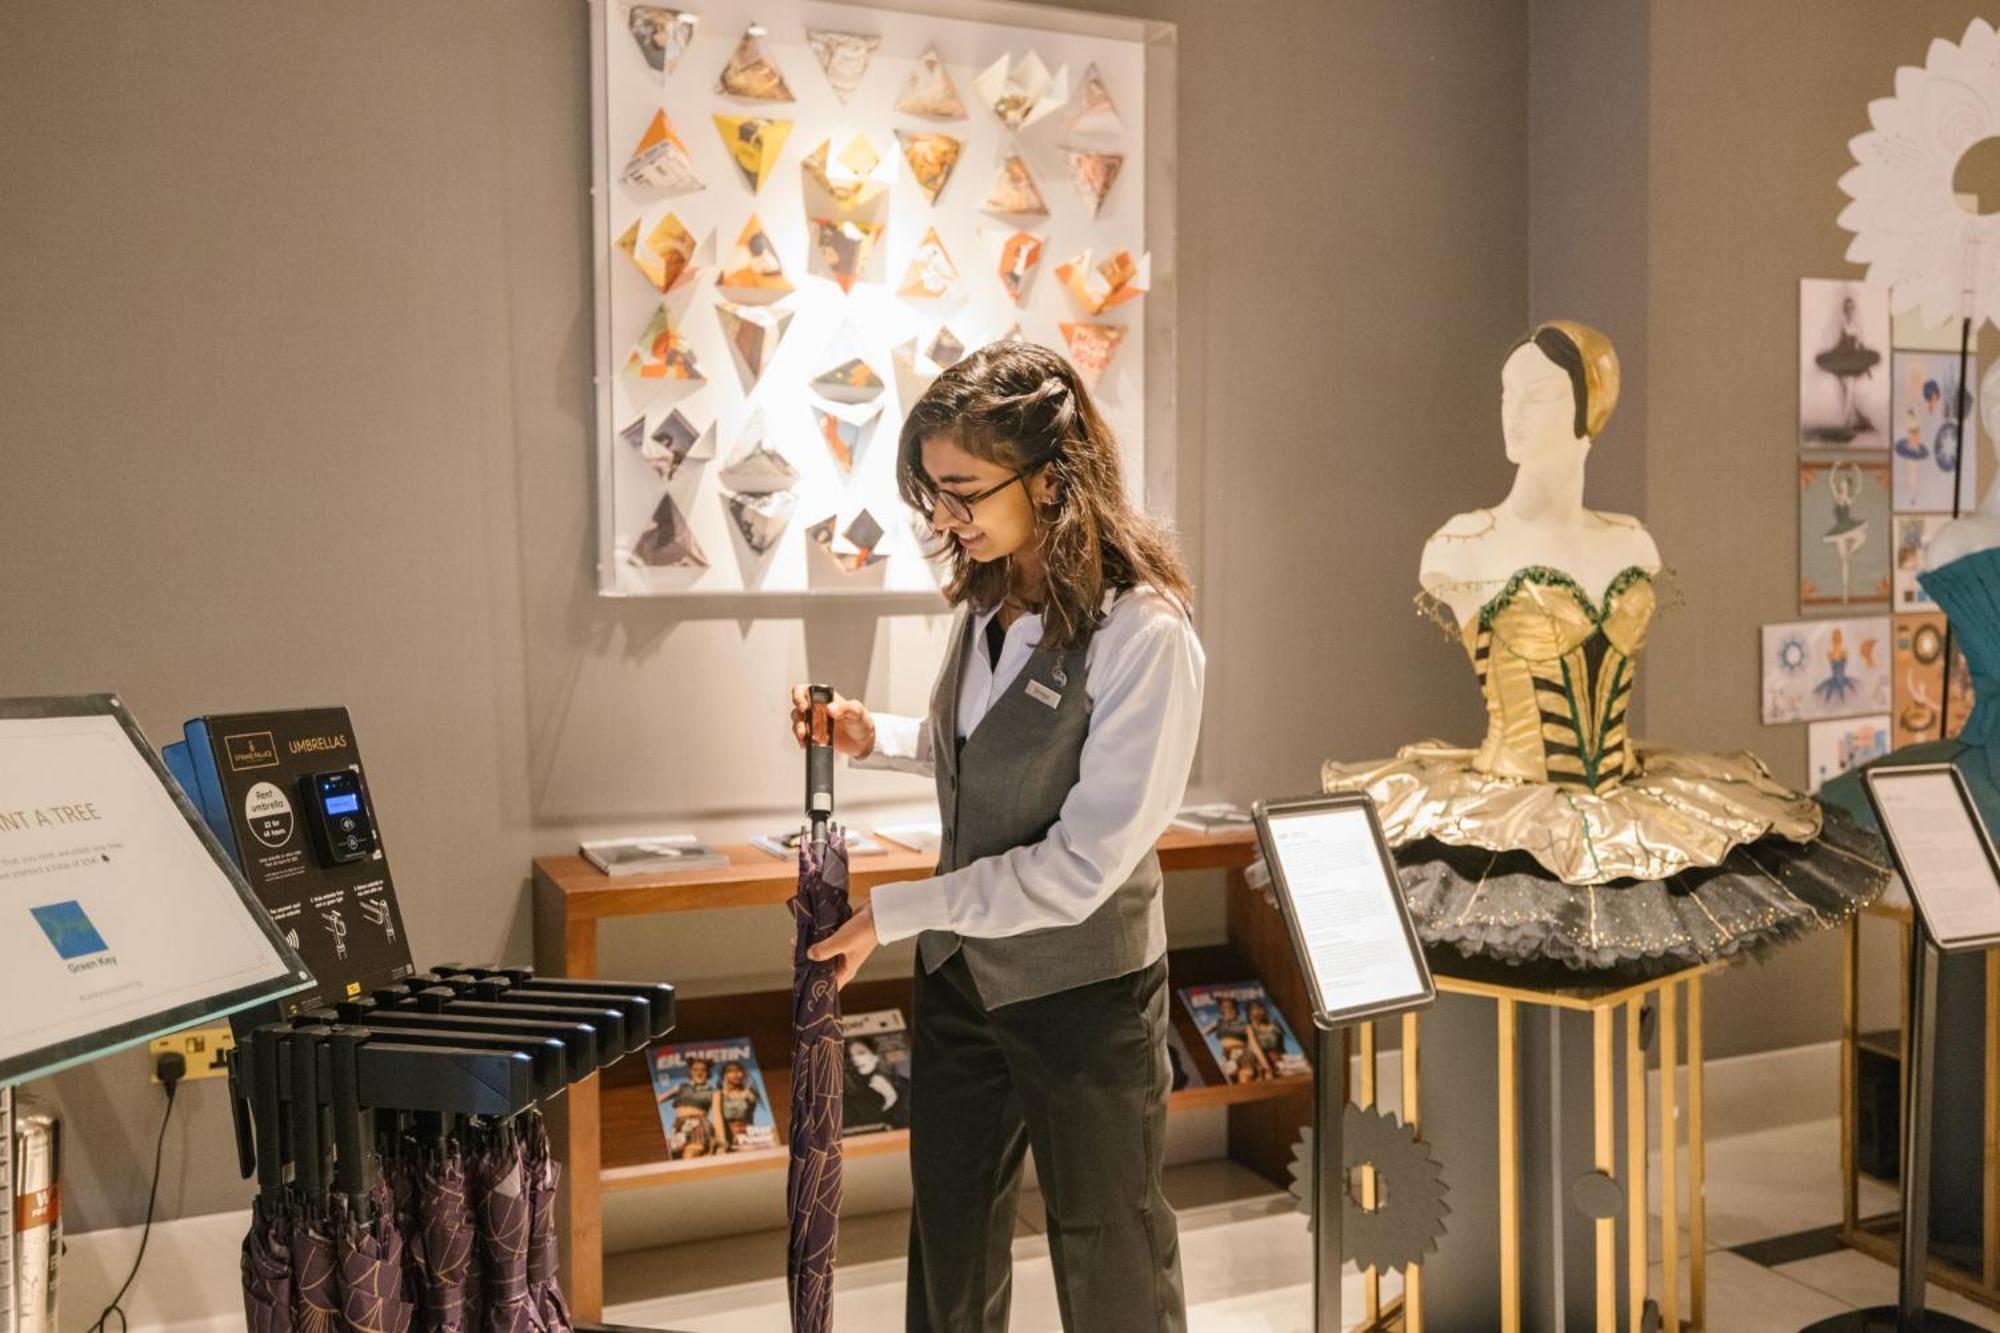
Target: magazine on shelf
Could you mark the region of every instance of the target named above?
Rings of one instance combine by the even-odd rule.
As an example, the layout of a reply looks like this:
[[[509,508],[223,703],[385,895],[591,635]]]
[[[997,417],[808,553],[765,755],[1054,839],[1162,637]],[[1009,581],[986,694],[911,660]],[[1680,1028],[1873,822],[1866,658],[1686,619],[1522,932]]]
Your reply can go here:
[[[936,822],[878,826],[874,831],[877,836],[919,853],[936,854],[941,848],[941,824]]]
[[[775,1119],[751,1042],[746,1037],[722,1040],[655,1045],[649,1052],[649,1068],[670,1158],[681,1160],[776,1146]]]
[[[1309,1073],[1309,1065],[1304,1051],[1260,981],[1251,980],[1233,983],[1181,987],[1179,994],[1227,1083],[1246,1083]]]
[[[1173,818],[1170,826],[1199,834],[1208,835],[1253,827],[1250,813],[1231,803],[1210,803],[1183,806]]]
[[[909,1036],[902,1011],[893,1009],[844,1015],[841,1021],[844,1035],[843,1137],[910,1127],[910,1061]]]
[[[1171,1091],[1179,1091],[1185,1088],[1204,1086],[1206,1081],[1201,1069],[1178,1029],[1169,1024],[1167,1046],[1172,1076]]]
[[[788,860],[795,858],[804,835],[801,830],[794,829],[786,833],[758,835],[751,840],[753,846],[775,857]],[[848,857],[885,855],[888,849],[881,843],[860,833],[849,831],[845,834]]]
[[[679,834],[596,841],[580,844],[580,854],[593,865],[611,876],[643,874],[722,867],[730,864],[727,857],[693,835]]]

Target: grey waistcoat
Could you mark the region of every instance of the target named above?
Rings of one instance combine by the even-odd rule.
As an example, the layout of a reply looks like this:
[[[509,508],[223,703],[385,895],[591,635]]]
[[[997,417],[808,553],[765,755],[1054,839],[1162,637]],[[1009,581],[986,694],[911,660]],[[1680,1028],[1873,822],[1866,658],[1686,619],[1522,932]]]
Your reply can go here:
[[[930,712],[942,833],[939,874],[1044,838],[1077,780],[1090,715],[1085,683],[1088,638],[1062,654],[1040,646],[962,744],[956,743],[960,689],[974,618],[961,608],[951,639],[950,655],[935,687]],[[1150,965],[1166,951],[1161,872],[1156,854],[1149,850],[1128,878],[1083,922],[994,939],[963,938],[950,931],[921,931],[917,944],[922,967],[932,973],[962,949],[983,1004],[993,1008],[1120,976]]]

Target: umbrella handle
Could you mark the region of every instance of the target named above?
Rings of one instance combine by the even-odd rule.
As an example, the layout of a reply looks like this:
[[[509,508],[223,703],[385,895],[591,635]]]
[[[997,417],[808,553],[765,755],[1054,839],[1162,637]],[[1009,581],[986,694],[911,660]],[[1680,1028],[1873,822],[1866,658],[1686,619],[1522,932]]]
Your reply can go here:
[[[317,1068],[317,1052],[320,1041],[329,1034],[328,1029],[308,1027],[294,1030],[286,1037],[291,1058],[290,1108],[293,1137],[294,1181],[302,1202],[310,1206],[318,1201],[324,1189],[321,1125]]]
[[[827,839],[827,827],[833,812],[834,772],[834,755],[832,725],[829,709],[834,697],[833,688],[825,685],[809,685],[808,689],[810,704],[810,715],[806,753],[806,793],[805,812],[811,823],[811,839],[815,847],[823,850]]]
[[[281,1201],[283,1189],[284,1150],[281,1142],[283,1114],[280,1097],[279,1040],[289,1032],[281,1024],[258,1028],[252,1035],[248,1071],[255,1145],[255,1166],[261,1199],[273,1206]]]
[[[349,1197],[352,1205],[358,1208],[367,1191],[366,1158],[364,1143],[363,1111],[358,1098],[357,1050],[368,1034],[364,1028],[345,1027],[332,1030],[328,1044],[330,1086],[328,1100],[332,1110],[335,1141],[335,1189]]]

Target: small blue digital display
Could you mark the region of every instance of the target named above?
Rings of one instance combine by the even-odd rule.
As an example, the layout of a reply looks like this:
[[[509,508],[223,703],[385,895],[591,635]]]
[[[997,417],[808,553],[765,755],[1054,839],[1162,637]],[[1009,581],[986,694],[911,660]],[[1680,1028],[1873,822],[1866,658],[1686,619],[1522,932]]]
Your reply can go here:
[[[358,794],[350,793],[328,795],[325,799],[325,810],[328,815],[337,815],[350,814],[358,811],[359,805]]]

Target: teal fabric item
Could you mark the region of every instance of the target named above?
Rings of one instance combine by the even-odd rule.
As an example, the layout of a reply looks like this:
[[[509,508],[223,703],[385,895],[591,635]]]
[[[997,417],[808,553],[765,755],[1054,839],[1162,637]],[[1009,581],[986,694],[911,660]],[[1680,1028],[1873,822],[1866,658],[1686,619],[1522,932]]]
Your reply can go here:
[[[1971,715],[1959,738],[1968,746],[1985,748],[2000,740],[2000,548],[1973,552],[1918,576],[1920,586],[1941,607],[1949,622],[1952,639],[1962,651],[1969,666],[1975,701]]]

